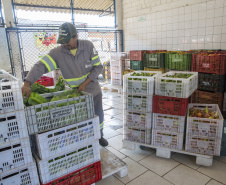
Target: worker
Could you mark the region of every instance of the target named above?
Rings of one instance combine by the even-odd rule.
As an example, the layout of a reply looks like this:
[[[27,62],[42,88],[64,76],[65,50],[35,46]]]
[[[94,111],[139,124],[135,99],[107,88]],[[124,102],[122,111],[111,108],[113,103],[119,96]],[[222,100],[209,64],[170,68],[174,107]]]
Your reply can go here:
[[[59,35],[57,43],[61,45],[53,49],[39,61],[35,64],[28,74],[24,81],[22,89],[23,96],[29,97],[31,93],[30,86],[34,83],[45,73],[50,72],[59,68],[65,80],[71,88],[78,88],[78,92],[83,91],[93,94],[94,106],[95,114],[99,116],[100,124],[100,129],[101,137],[99,140],[99,144],[104,147],[108,146],[108,142],[103,136],[103,122],[104,116],[102,104],[102,94],[101,89],[99,83],[97,79],[103,68],[101,63],[97,52],[94,46],[90,41],[86,40],[79,40],[78,38],[77,31],[74,25],[70,23],[63,23],[59,28]]]

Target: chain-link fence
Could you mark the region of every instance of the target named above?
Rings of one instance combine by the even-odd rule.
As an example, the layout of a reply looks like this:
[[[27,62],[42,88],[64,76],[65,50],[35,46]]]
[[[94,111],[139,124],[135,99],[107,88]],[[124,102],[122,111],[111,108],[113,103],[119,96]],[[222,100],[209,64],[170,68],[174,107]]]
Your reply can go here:
[[[114,4],[112,0],[100,0],[96,1],[90,0],[66,0],[62,1],[50,0],[35,0],[37,1],[29,0],[13,0],[14,13],[17,27],[52,27],[61,25],[64,22],[70,22],[76,25],[77,28],[84,28],[89,27],[89,28],[93,27],[98,28],[102,27],[107,28],[111,28],[115,26],[114,17]]]
[[[24,78],[29,70],[33,67],[33,65],[49,52],[52,49],[59,45],[56,43],[58,36],[58,29],[7,29],[7,34],[9,43],[10,57],[12,65],[13,73],[16,76],[20,78]],[[86,40],[90,40],[94,45],[99,55],[101,61],[104,66],[104,71],[98,76],[99,80],[102,84],[110,82],[110,53],[117,51],[116,41],[122,45],[122,31],[102,30],[92,30],[78,29],[78,39]]]
[[[2,8],[2,1],[0,0],[0,27],[3,27],[4,26],[4,22]]]

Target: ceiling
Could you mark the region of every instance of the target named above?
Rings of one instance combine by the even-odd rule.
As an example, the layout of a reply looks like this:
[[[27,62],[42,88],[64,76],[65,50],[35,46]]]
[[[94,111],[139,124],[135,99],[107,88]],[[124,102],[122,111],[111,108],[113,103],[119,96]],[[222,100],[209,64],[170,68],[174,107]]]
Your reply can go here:
[[[58,12],[62,12],[69,13],[71,12],[71,0],[21,0],[14,0],[14,4],[16,9],[28,10],[33,11]],[[72,0],[73,4],[73,9],[74,13],[83,14],[93,15],[97,15],[101,14],[104,10],[109,9],[106,11],[110,11],[109,7],[114,3],[113,0]],[[113,6],[112,5],[111,12],[114,12]],[[104,13],[108,15],[109,12]]]

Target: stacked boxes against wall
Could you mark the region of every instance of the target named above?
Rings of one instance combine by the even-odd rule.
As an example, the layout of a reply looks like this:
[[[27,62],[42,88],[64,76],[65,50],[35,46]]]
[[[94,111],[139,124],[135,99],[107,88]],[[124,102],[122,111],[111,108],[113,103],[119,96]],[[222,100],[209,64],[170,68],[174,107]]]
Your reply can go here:
[[[168,72],[173,70],[182,71],[191,71],[191,67],[192,55],[190,52],[177,51],[179,52],[169,52],[165,53],[165,72]]]
[[[26,124],[23,101],[19,80],[8,73],[0,69],[0,128],[1,126],[0,133],[0,184],[4,185],[15,184],[23,184],[38,185],[39,183],[38,175],[36,165],[32,157],[30,145]]]
[[[185,150],[190,152],[203,154],[206,155],[215,155],[220,156],[221,146],[222,135],[223,121],[224,121],[218,105],[216,104],[195,104],[192,103],[188,105],[187,116],[186,142]]]
[[[123,80],[123,71],[125,70],[129,70],[130,66],[130,60],[128,60],[128,54],[124,52],[114,52],[116,53],[111,53],[110,68],[111,66],[111,84],[114,85],[120,85],[121,87]]]
[[[191,103],[201,103],[218,104],[220,109],[223,114],[223,107],[224,93],[226,86],[226,55],[221,53],[220,51],[216,52],[212,52],[198,53],[192,55],[192,71],[196,71],[199,72],[198,90],[192,95],[191,99]]]
[[[171,71],[159,76],[156,80],[155,93],[153,100],[153,118],[152,141],[152,145],[174,149],[182,150],[183,146],[184,130],[185,126],[186,112],[188,104],[188,99],[191,94],[197,89],[198,76],[198,72]]]
[[[133,70],[144,70],[144,65],[143,56],[146,52],[147,51],[139,50],[133,50],[135,51],[130,51],[129,55],[130,61],[130,69]]]
[[[82,93],[82,95],[77,97],[59,100],[28,107],[25,110],[28,129],[32,143],[32,150],[35,157],[39,173],[40,180],[42,184],[62,184],[63,181],[66,184],[69,180],[73,184],[94,183],[102,178],[101,173],[100,159],[99,142],[100,134],[99,117],[94,117],[94,111],[93,98],[92,94],[86,93]],[[63,92],[57,92],[44,94],[42,96],[49,99],[61,94]]]
[[[144,70],[147,71],[161,71],[163,74],[165,71],[165,52],[167,51],[163,50],[154,50],[150,51],[146,51],[146,54],[145,52],[143,56],[144,66]]]
[[[123,120],[124,130],[123,139],[129,141],[148,144],[151,144],[152,109],[152,105],[154,90],[155,78],[162,73],[159,71],[137,71],[124,75],[123,78],[124,108],[124,116]]]

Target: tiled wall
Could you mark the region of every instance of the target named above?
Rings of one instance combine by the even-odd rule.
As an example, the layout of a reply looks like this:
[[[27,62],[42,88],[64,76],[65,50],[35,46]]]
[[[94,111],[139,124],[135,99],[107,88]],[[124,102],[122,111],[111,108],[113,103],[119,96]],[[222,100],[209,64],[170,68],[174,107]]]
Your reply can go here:
[[[177,50],[202,49],[226,49],[226,0],[153,0],[123,0],[123,19],[124,41],[124,50],[126,51],[138,49],[143,50],[147,49],[152,50],[158,49]]]
[[[11,68],[9,56],[8,47],[6,37],[5,28],[0,28],[0,69],[3,69],[9,72],[11,72]]]

